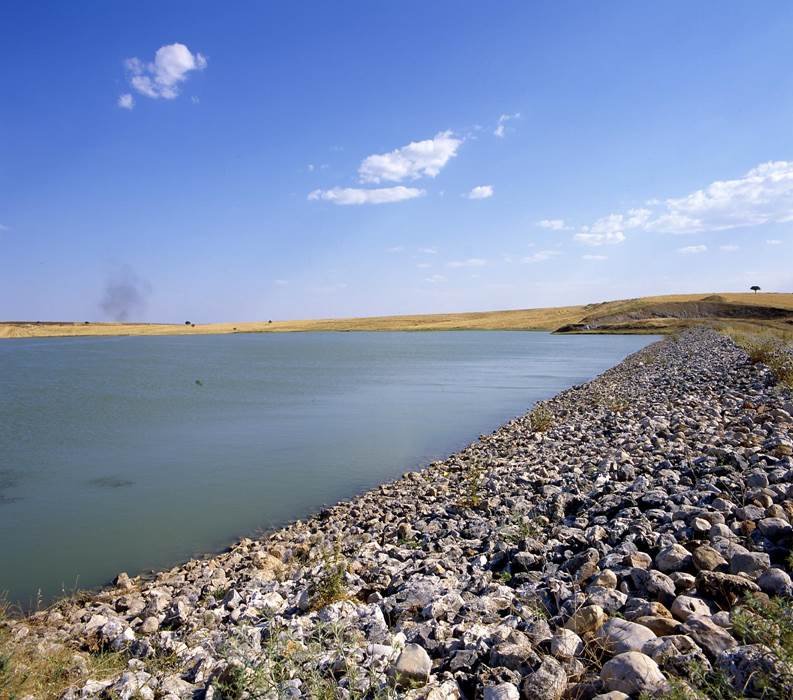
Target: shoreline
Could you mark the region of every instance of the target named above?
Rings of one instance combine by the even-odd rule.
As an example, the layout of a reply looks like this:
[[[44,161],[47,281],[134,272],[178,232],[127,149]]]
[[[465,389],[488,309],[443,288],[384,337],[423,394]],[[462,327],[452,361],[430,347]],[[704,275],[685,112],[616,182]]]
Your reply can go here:
[[[759,294],[724,292],[720,293],[664,295],[557,307],[426,314],[409,314],[352,318],[288,320],[195,324],[188,320],[182,323],[146,323],[27,321],[0,321],[0,339],[40,337],[155,336],[332,331],[336,332],[379,331],[523,330],[571,333],[666,333],[705,323],[769,328],[783,333],[793,328],[793,293],[763,292]]]
[[[765,591],[791,598],[790,568],[781,551],[793,541],[792,396],[760,365],[752,365],[730,339],[699,329],[649,345],[587,383],[569,388],[447,458],[253,540],[245,538],[220,555],[191,560],[146,580],[119,575],[115,586],[81,600],[65,600],[27,619],[8,622],[13,634],[59,646],[83,657],[88,677],[75,678],[67,698],[115,695],[122,697],[237,697],[231,691],[255,682],[269,683],[263,697],[315,697],[321,688],[362,692],[354,697],[473,698],[562,697],[588,697],[630,686],[653,692],[676,676],[681,657],[700,659],[715,667],[742,645],[732,636],[724,591]],[[122,668],[104,680],[91,676],[91,655],[99,651],[117,655]],[[749,505],[734,502],[726,483],[748,494]],[[775,678],[789,678],[778,664],[765,671]],[[287,678],[273,677],[274,666],[289,666]],[[621,664],[619,682],[608,667]],[[166,671],[159,660],[173,659]]]

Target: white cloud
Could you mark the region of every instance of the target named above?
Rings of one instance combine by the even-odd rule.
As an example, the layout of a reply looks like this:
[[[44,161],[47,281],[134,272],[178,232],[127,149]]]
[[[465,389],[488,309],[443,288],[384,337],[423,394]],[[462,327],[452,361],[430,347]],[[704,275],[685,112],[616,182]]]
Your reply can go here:
[[[768,239],[765,241],[767,245],[781,245],[782,241],[778,239]]]
[[[445,276],[439,274],[435,274],[430,277],[426,278],[426,281],[433,284],[438,283],[445,282],[447,277],[443,277]]]
[[[508,121],[520,118],[520,113],[515,113],[513,114],[503,114],[499,117],[497,125],[493,133],[496,137],[502,138],[505,136],[506,128],[506,124]]]
[[[434,178],[455,155],[463,141],[457,137],[449,130],[436,134],[434,138],[411,143],[388,153],[370,155],[362,161],[358,171],[361,183],[379,183],[383,181],[399,182],[405,179],[416,179],[427,176]]]
[[[488,262],[484,259],[478,258],[467,258],[469,259],[461,260],[451,261],[447,263],[447,266],[451,268],[472,267],[480,267],[486,265]]]
[[[179,95],[179,84],[185,81],[191,71],[202,70],[207,66],[207,59],[199,53],[193,54],[184,44],[176,43],[160,47],[156,52],[153,62],[145,63],[137,58],[126,59],[125,65],[129,73],[130,84],[139,93],[151,98],[173,99]]]
[[[574,236],[574,240],[590,246],[596,246],[616,244],[622,243],[625,239],[624,231],[644,226],[651,216],[651,210],[639,208],[629,210],[627,214],[613,213],[599,219],[591,226],[584,226],[579,233]]]
[[[655,198],[646,200],[646,205],[652,209],[632,209],[625,214],[613,213],[596,221],[592,226],[583,226],[574,239],[591,246],[625,241],[625,232],[632,229],[673,234],[685,234],[726,230],[772,223],[785,223],[793,221],[793,161],[771,161],[752,168],[743,176],[735,179],[715,181],[706,187],[681,197],[662,200]]]
[[[390,254],[403,252],[405,250],[404,246],[400,245],[396,246],[393,246],[386,249],[386,252]]]
[[[564,219],[543,219],[535,223],[541,228],[555,231],[568,230],[570,227],[566,225]]]
[[[558,250],[541,250],[528,256],[521,258],[521,263],[533,263],[546,261],[561,254]]]
[[[602,261],[608,259],[607,255],[590,254],[586,254],[581,256],[583,260],[598,261]]]
[[[420,269],[427,269],[432,267],[432,263],[419,263],[415,266]]]
[[[734,252],[738,250],[739,250],[739,246],[734,244],[727,244],[719,246],[719,250],[723,252]]]
[[[437,254],[438,251],[437,248],[431,247],[423,247],[425,248],[420,248],[419,247],[418,252],[424,254],[433,254],[431,255]]]
[[[494,193],[494,188],[490,185],[479,185],[481,186],[476,186],[468,193],[467,197],[473,200],[484,199],[492,197]]]
[[[329,190],[317,189],[308,194],[308,199],[314,201],[320,200],[332,202],[337,205],[357,205],[390,203],[408,200],[425,195],[424,189],[396,186],[385,188],[368,189],[358,188],[344,188],[336,187]]]
[[[121,108],[129,110],[133,109],[134,105],[134,99],[132,95],[128,93],[126,93],[119,96],[117,103],[117,105]]]
[[[677,250],[678,253],[686,255],[697,254],[703,253],[707,251],[707,245],[692,245],[679,248]]]
[[[741,178],[714,182],[704,188],[683,197],[666,199],[664,203],[666,211],[648,224],[646,229],[677,234],[723,230],[775,222],[781,223],[793,220],[793,161],[775,161],[761,164],[751,169]]]
[[[284,286],[288,285],[288,281],[284,279],[275,279],[273,282],[274,285],[279,286]]]

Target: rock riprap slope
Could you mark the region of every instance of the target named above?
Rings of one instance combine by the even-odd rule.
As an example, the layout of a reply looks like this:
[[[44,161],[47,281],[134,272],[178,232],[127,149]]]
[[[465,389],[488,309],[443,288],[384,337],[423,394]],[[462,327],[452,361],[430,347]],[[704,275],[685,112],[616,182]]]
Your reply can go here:
[[[793,397],[763,365],[754,365],[729,339],[707,330],[694,330],[647,347],[588,384],[571,388],[447,459],[258,540],[244,540],[223,555],[189,562],[146,581],[120,576],[115,587],[85,601],[69,601],[14,625],[14,633],[36,635],[85,653],[117,652],[130,658],[122,676],[77,682],[65,697],[152,698],[222,697],[495,699],[621,698],[681,693],[685,679],[705,697],[793,697],[791,667],[791,542],[793,538]]]

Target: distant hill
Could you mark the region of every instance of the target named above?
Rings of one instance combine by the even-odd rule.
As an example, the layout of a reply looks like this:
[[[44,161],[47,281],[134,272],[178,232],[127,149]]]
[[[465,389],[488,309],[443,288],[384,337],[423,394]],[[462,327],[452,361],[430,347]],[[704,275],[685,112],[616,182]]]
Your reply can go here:
[[[654,296],[574,306],[461,313],[285,321],[200,324],[196,325],[176,324],[0,321],[0,338],[63,336],[174,335],[315,331],[411,331],[434,330],[539,330],[569,333],[665,333],[682,327],[704,323],[747,330],[760,326],[793,332],[793,293],[719,293],[715,294]]]

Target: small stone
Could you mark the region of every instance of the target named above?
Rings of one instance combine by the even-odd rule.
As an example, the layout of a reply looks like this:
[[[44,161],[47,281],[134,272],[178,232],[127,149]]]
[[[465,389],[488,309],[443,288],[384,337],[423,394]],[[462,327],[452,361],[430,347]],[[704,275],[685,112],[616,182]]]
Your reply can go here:
[[[581,654],[585,648],[582,639],[574,632],[565,628],[561,628],[556,631],[550,642],[550,650],[552,655],[558,658],[572,658]]]
[[[544,656],[538,669],[524,677],[521,689],[522,697],[534,700],[560,700],[567,686],[567,676],[561,665],[553,657]]]
[[[711,571],[727,564],[727,561],[716,549],[706,544],[697,548],[692,555],[693,564],[697,570],[704,570]]]
[[[710,608],[704,600],[690,596],[682,595],[676,598],[672,605],[671,610],[673,616],[679,620],[684,621],[693,614],[704,615],[710,615]]]
[[[638,695],[643,692],[652,693],[660,690],[666,685],[666,680],[655,661],[647,655],[637,651],[629,651],[616,656],[603,665],[600,675],[601,680],[608,691],[617,691],[630,695]]]
[[[496,686],[490,686],[485,688],[483,692],[483,700],[520,700],[520,695],[516,686],[508,682],[506,683],[502,683]]]
[[[599,587],[612,589],[616,588],[618,581],[617,575],[611,569],[605,569],[595,576],[593,578],[590,584],[590,587]]]
[[[661,549],[655,557],[655,565],[657,569],[665,573],[669,573],[682,570],[688,567],[692,560],[691,555],[686,548],[678,544],[673,544]]]
[[[611,653],[618,654],[629,651],[640,651],[647,641],[656,638],[655,633],[646,626],[618,618],[613,618],[606,621],[597,632],[596,637],[602,646]]]
[[[395,664],[394,671],[396,682],[401,685],[406,686],[425,685],[429,680],[432,664],[431,660],[424,648],[417,644],[407,644],[399,655]]]
[[[125,572],[120,572],[116,577],[113,582],[116,587],[124,590],[128,590],[133,589],[134,585],[128,574]]]
[[[733,555],[730,560],[730,574],[744,574],[754,579],[770,567],[770,558],[768,554],[757,552],[740,552]]]
[[[744,577],[712,571],[700,571],[697,577],[696,584],[697,592],[702,596],[713,599],[723,607],[730,607],[738,600],[748,593],[757,592],[761,589],[758,585]]]
[[[713,658],[730,648],[737,646],[736,640],[725,630],[713,622],[709,616],[697,615],[691,615],[683,625],[684,632],[689,636]]]
[[[659,616],[641,616],[633,621],[648,628],[659,637],[677,634],[680,624],[677,620]]]
[[[566,628],[585,638],[592,635],[604,624],[607,619],[605,612],[600,606],[594,605],[590,605],[577,609],[567,621],[564,626]]]
[[[780,568],[769,568],[758,577],[757,583],[761,590],[769,595],[780,596],[793,596],[793,582],[788,574]]]
[[[160,624],[158,619],[154,616],[150,616],[143,620],[143,621],[139,628],[140,633],[146,635],[150,635],[155,633],[158,631]]]

